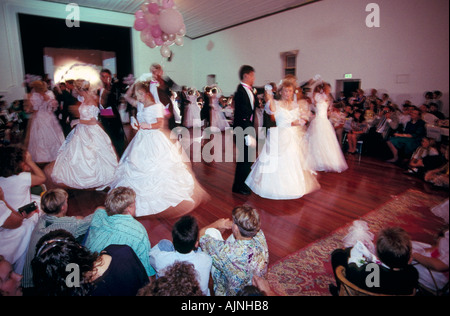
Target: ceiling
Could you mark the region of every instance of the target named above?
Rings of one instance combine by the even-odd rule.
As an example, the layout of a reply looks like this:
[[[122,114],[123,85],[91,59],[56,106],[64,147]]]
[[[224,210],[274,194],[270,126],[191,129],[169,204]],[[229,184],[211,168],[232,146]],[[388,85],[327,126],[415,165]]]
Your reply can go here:
[[[319,0],[174,0],[177,8],[183,16],[186,27],[186,36],[192,39],[194,39],[267,16],[305,5]],[[80,6],[124,13],[134,14],[146,0],[77,0],[76,3]],[[42,1],[55,2],[67,4],[75,2],[72,0],[40,0]]]

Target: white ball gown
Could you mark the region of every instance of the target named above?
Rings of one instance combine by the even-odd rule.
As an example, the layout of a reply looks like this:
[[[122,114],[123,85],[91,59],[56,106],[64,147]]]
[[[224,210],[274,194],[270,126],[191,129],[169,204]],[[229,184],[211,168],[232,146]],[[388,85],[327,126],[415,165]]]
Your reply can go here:
[[[216,127],[221,131],[225,131],[226,128],[230,126],[220,105],[219,102],[220,95],[215,95],[211,97],[211,127]]]
[[[110,138],[104,131],[100,125],[90,125],[79,123],[69,134],[60,149],[52,173],[52,178],[54,182],[64,184],[69,187],[79,189],[84,189],[101,188],[110,185],[114,178],[114,174],[118,165],[118,159]],[[87,105],[83,104],[79,106],[80,120],[90,120],[93,118],[97,119],[100,112],[99,108],[95,105]]]
[[[58,105],[57,101],[55,99],[53,92],[47,90],[46,94],[49,99],[45,100],[41,94],[33,92],[30,98],[30,102],[36,112],[33,114],[33,118],[30,125],[28,150],[31,155],[34,162],[41,163],[55,161],[59,150],[65,139],[62,129],[54,113]]]
[[[300,111],[297,105],[291,111],[280,106],[280,102],[275,101],[275,117],[277,126],[270,129],[264,146],[245,182],[250,189],[256,194],[264,198],[278,200],[282,200],[297,199],[320,188],[320,185],[317,180],[313,171],[308,169],[306,162],[306,157],[304,151],[306,148],[302,139],[301,127],[297,126],[291,126],[291,123],[300,118]]]
[[[199,127],[201,127],[201,110],[197,103],[197,95],[195,94],[194,95],[190,95],[189,94],[188,99],[190,103],[185,110],[185,115],[184,124],[186,128]]]
[[[111,188],[124,186],[132,188],[136,193],[136,216],[139,217],[161,213],[170,207],[174,207],[184,201],[193,202],[192,197],[194,193],[194,179],[187,166],[183,161],[183,154],[179,152],[176,144],[172,143],[161,130],[146,130],[140,129],[130,143],[121,159]],[[164,118],[164,107],[160,103],[147,107],[138,101],[138,108],[137,119],[140,124],[145,123],[152,124],[156,123],[158,118]]]
[[[328,112],[329,104],[328,97],[324,94],[316,94],[314,98],[316,109],[316,116],[311,122],[307,132],[307,141],[309,145],[309,150],[308,161],[310,168],[316,171],[335,172],[340,173],[348,169],[348,167],[337,138],[334,128],[328,118]]]

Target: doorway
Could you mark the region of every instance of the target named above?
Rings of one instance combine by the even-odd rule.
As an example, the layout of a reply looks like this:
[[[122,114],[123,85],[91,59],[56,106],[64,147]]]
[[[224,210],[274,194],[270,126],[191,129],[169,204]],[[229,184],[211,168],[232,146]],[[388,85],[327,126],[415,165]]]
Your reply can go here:
[[[361,80],[357,79],[347,79],[345,80],[337,80],[336,83],[336,93],[338,97],[340,96],[340,92],[344,92],[345,97],[348,99],[353,96],[351,94],[361,88]]]

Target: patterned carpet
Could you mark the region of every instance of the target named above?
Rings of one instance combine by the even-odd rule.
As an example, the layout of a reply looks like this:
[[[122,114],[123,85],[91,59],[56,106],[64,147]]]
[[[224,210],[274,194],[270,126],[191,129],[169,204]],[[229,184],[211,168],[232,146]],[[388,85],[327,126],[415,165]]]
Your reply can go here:
[[[336,230],[329,235],[305,247],[281,260],[269,267],[268,280],[273,290],[278,294],[284,296],[329,296],[328,285],[335,282],[330,262],[330,255],[333,250],[343,247],[341,240],[347,235],[348,229],[352,223]],[[411,235],[411,239],[432,244],[434,235],[446,224],[443,220],[430,212],[430,208],[442,203],[445,199],[441,197],[431,195],[415,190],[409,190],[404,193],[395,197],[384,205],[361,218],[369,224],[370,231],[375,234],[382,228],[390,226],[401,226]]]

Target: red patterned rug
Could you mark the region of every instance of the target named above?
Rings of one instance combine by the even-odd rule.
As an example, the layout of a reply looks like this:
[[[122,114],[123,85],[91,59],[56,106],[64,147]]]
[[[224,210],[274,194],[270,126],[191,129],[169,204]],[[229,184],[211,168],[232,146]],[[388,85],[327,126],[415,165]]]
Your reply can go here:
[[[270,266],[268,274],[268,280],[271,287],[277,294],[284,296],[329,296],[328,285],[335,282],[330,261],[330,256],[333,250],[343,247],[342,240],[347,234],[352,223],[336,230],[329,235],[305,247]],[[369,224],[370,231],[376,234],[380,229],[390,226],[400,226],[408,232],[413,240],[432,243],[434,235],[446,224],[443,220],[430,212],[431,208],[444,202],[444,198],[427,194],[416,190],[409,190],[404,193],[395,197],[384,205],[361,218]]]

